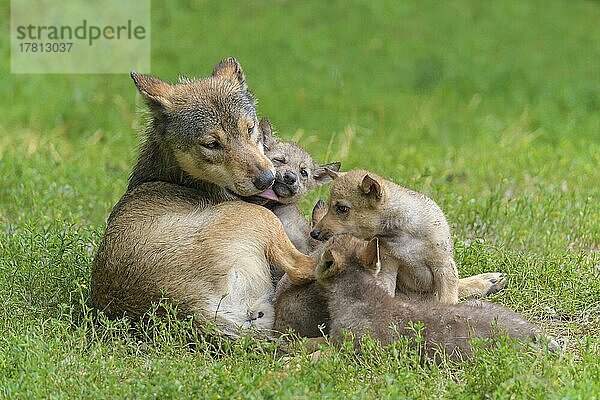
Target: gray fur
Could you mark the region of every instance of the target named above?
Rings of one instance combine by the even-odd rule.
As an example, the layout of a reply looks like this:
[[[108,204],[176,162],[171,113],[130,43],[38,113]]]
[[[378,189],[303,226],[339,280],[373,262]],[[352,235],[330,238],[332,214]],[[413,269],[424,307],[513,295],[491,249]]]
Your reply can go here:
[[[323,286],[330,316],[330,336],[333,342],[338,343],[344,340],[345,331],[353,334],[358,341],[366,334],[385,345],[395,342],[402,336],[415,337],[417,333],[410,326],[419,323],[423,324],[424,328],[421,332],[424,352],[430,357],[437,358],[441,351],[455,361],[471,355],[470,340],[474,338],[494,340],[502,334],[523,342],[536,342],[543,336],[543,332],[520,315],[504,307],[489,302],[475,301],[458,304],[446,304],[429,301],[406,301],[391,296],[380,286],[377,276],[379,270],[373,258],[365,255],[373,245],[348,235],[339,235],[333,237],[325,247],[323,258],[316,271],[317,280]],[[549,346],[552,351],[559,347],[554,341],[550,341]],[[331,254],[329,261],[326,254]]]

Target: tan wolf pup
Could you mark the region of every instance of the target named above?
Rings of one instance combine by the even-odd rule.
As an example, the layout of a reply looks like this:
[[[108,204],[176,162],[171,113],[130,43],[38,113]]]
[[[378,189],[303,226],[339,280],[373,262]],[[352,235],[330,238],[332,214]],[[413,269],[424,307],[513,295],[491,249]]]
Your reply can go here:
[[[265,155],[253,97],[248,90],[243,70],[235,58],[228,58],[220,62],[209,77],[195,80],[183,79],[178,84],[168,84],[157,78],[132,72],[131,76],[151,112],[151,120],[126,192],[113,209],[108,219],[106,231],[92,265],[91,294],[94,307],[113,317],[142,318],[155,302],[166,297],[176,303],[180,314],[194,316],[199,323],[214,322],[227,335],[238,336],[242,327],[254,326],[268,334],[273,322],[272,285],[269,265],[273,263],[281,267],[295,284],[311,279],[316,261],[298,251],[289,240],[278,218],[264,207],[238,200],[255,195],[270,197],[275,176],[272,163]]]
[[[401,336],[415,337],[415,323],[424,325],[420,333],[422,339],[421,348],[428,357],[438,360],[443,353],[451,359],[460,360],[471,355],[471,339],[496,339],[502,335],[525,342],[538,341],[545,334],[520,315],[504,307],[488,302],[474,301],[458,304],[445,304],[417,301],[407,302],[399,298],[390,296],[378,283],[381,263],[377,237],[367,242],[346,234],[333,236],[327,243],[315,273],[317,279],[324,289],[331,321],[330,338],[335,343],[343,342],[345,331],[353,334],[358,342],[366,334],[385,345],[398,341]],[[558,343],[547,337],[548,349],[554,351],[559,349]]]
[[[431,299],[448,304],[457,303],[459,298],[478,293],[485,295],[504,287],[506,283],[505,274],[485,274],[459,281],[458,275],[453,256],[453,247],[448,223],[442,210],[433,200],[423,194],[393,183],[365,170],[354,170],[340,174],[331,171],[333,181],[326,215],[320,220],[311,233],[314,238],[325,240],[334,234],[347,233],[366,240],[376,237],[380,239],[382,262],[381,283],[391,295],[403,296],[409,299]]]

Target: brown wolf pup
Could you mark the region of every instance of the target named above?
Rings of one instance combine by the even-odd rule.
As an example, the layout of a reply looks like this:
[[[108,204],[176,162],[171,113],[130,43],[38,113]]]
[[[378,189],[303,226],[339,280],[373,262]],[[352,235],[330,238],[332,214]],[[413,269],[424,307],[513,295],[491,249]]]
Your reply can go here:
[[[450,235],[450,229],[443,212],[437,204],[427,196],[396,184],[364,170],[354,170],[342,174],[330,173],[334,179],[331,189],[327,212],[310,234],[316,239],[325,240],[333,234],[349,233],[363,239],[379,238],[381,243],[382,269],[380,280],[390,295],[404,296],[409,299],[431,299],[448,304],[458,303],[458,298],[474,294],[486,295],[503,287],[506,282],[504,274],[486,274],[460,281],[453,257],[453,246]]]
[[[200,322],[213,322],[227,335],[238,336],[240,327],[254,326],[267,333],[273,324],[272,286],[269,267],[271,263],[280,266],[295,284],[311,280],[316,261],[298,251],[289,240],[277,216],[263,207],[238,200],[250,196],[271,196],[270,187],[275,179],[273,164],[265,155],[253,97],[249,93],[243,71],[236,59],[230,57],[220,62],[209,77],[196,80],[183,79],[178,84],[169,84],[153,77],[132,72],[132,79],[148,106],[152,117],[126,192],[113,209],[108,219],[106,231],[92,265],[91,294],[93,306],[111,317],[141,318],[154,302],[166,296],[178,305],[179,314],[195,316]]]
[[[322,287],[315,281],[302,284],[292,284],[288,276],[284,275],[278,282],[276,286],[275,297],[274,332],[285,333],[290,330],[300,336],[311,338],[321,337],[329,332],[329,317],[325,295]],[[313,225],[321,219],[326,206],[321,199],[313,209],[312,221]],[[313,254],[321,252],[324,242],[319,242],[313,250]]]
[[[347,234],[333,236],[325,246],[323,254],[315,272],[318,282],[324,287],[331,321],[330,338],[335,344],[344,340],[344,331],[353,334],[358,341],[366,333],[384,345],[397,341],[402,336],[414,337],[416,333],[409,325],[419,323],[423,324],[424,328],[421,332],[425,353],[437,359],[440,352],[448,355],[451,359],[458,360],[470,355],[470,338],[493,339],[505,334],[511,338],[523,341],[536,341],[543,335],[541,331],[518,314],[508,309],[492,303],[480,302],[471,302],[451,305],[427,302],[407,302],[391,296],[381,287],[377,278],[381,267],[378,242],[376,238],[366,242]],[[557,350],[560,346],[554,341],[549,341],[549,350]]]

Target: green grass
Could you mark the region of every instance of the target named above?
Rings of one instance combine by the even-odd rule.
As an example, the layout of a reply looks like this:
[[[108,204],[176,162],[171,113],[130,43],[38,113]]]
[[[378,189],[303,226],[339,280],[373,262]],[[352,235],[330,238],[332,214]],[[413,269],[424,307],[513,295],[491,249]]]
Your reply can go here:
[[[172,81],[180,74],[205,76],[222,57],[236,55],[244,66],[250,86],[260,100],[260,114],[267,115],[283,137],[298,139],[318,160],[341,160],[344,168],[364,167],[430,195],[444,208],[452,224],[460,276],[489,271],[507,271],[510,286],[491,300],[519,311],[562,340],[568,350],[559,357],[518,350],[505,343],[493,351],[478,351],[473,360],[460,365],[421,366],[403,344],[382,350],[370,343],[361,357],[346,349],[325,348],[317,362],[300,349],[283,359],[272,344],[244,341],[215,348],[199,339],[193,348],[187,345],[185,322],[159,324],[148,338],[146,330],[132,330],[125,321],[93,323],[88,309],[90,265],[110,209],[123,192],[137,150],[140,100],[128,75],[10,75],[8,35],[0,37],[0,97],[0,225],[0,397],[11,398],[279,398],[599,398],[600,394],[600,29],[600,3],[591,1],[437,1],[389,2],[260,1],[245,3],[190,1],[152,4],[152,73]],[[8,32],[8,3],[3,0],[0,27]],[[302,202],[305,212],[327,190],[320,190]]]

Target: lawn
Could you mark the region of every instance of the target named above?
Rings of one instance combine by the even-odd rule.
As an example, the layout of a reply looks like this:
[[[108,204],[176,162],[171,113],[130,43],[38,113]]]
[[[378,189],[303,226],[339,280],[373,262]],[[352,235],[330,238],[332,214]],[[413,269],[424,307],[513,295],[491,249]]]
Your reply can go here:
[[[0,36],[0,177],[0,398],[541,398],[600,399],[600,23],[599,1],[418,1],[260,1],[248,2],[186,1],[152,3],[152,68],[151,73],[173,82],[179,75],[206,76],[220,59],[234,54],[243,65],[250,87],[258,98],[260,115],[268,116],[281,137],[297,140],[320,161],[341,161],[343,169],[362,167],[431,196],[446,211],[452,230],[460,276],[495,270],[509,274],[508,288],[490,299],[520,312],[558,338],[565,350],[561,355],[549,355],[501,344],[496,350],[479,350],[471,361],[462,364],[424,365],[403,344],[383,349],[370,342],[360,356],[349,350],[325,347],[317,361],[301,348],[282,357],[274,345],[244,340],[234,343],[208,343],[197,337],[191,347],[186,322],[167,321],[150,328],[133,328],[125,321],[94,321],[88,306],[90,265],[111,208],[123,193],[138,149],[141,101],[128,75],[10,75],[8,35]],[[317,198],[327,196],[326,188],[307,196],[302,205],[307,214]],[[0,27],[8,33],[9,3],[1,1]]]

